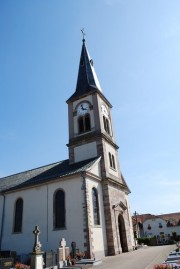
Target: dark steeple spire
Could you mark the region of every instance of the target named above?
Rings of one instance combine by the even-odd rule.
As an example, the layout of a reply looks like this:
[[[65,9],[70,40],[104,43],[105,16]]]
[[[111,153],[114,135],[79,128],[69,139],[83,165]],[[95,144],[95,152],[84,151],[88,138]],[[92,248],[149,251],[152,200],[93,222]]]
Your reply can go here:
[[[91,59],[85,44],[85,40],[83,37],[83,42],[80,60],[78,76],[76,88],[76,91],[82,92],[82,93],[87,91],[89,87],[97,88],[97,89],[101,91],[101,88],[95,72],[93,65],[93,60]]]
[[[75,93],[67,100],[70,101],[76,98],[80,98],[80,97],[90,93],[92,91],[98,91],[102,92],[96,73],[93,66],[93,61],[90,57],[90,56],[86,47],[85,40],[85,34],[83,30],[81,30],[83,35],[83,41],[80,59],[78,75],[76,89]]]

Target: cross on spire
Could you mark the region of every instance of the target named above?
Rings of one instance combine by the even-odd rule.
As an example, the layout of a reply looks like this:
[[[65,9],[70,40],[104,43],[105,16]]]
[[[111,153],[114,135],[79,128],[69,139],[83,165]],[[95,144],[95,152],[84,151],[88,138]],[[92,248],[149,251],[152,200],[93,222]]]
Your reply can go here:
[[[86,35],[84,31],[84,28],[82,28],[81,31],[83,36],[83,40],[81,41],[85,42],[85,35]]]

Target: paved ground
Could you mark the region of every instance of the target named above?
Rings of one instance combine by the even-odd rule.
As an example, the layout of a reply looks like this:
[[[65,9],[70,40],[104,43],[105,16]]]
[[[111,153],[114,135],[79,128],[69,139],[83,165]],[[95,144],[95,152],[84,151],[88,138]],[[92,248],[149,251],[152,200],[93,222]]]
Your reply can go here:
[[[153,269],[153,265],[163,262],[167,257],[170,252],[171,251],[175,249],[177,247],[174,245],[167,245],[169,246],[165,246],[145,247],[141,248],[135,251],[120,254],[120,255],[108,257],[104,258],[102,263],[99,265],[93,267],[93,269]]]

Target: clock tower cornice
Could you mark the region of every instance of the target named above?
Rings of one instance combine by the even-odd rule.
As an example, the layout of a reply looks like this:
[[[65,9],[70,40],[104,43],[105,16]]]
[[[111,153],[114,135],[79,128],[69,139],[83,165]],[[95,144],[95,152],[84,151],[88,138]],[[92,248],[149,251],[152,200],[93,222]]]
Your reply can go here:
[[[87,96],[92,95],[98,94],[105,103],[111,108],[113,107],[112,105],[103,94],[102,92],[97,89],[92,89],[91,91],[80,96],[69,98],[66,102],[67,104],[72,103],[76,101],[80,100],[87,97]]]
[[[67,144],[68,147],[75,146],[79,145],[85,142],[85,140],[87,144],[88,143],[94,141],[94,138],[97,138],[95,139],[96,141],[101,140],[99,141],[103,140],[107,142],[117,150],[119,149],[118,145],[113,142],[111,138],[112,137],[109,137],[105,134],[99,131],[95,131],[93,132],[92,132],[88,134],[87,133],[83,135],[82,135],[72,138],[69,140],[69,144]]]

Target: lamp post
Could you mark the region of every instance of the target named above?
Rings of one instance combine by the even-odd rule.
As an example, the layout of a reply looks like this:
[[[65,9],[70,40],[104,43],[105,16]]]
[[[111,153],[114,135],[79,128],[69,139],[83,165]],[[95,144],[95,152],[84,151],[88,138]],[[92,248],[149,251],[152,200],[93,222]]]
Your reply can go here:
[[[138,214],[135,210],[134,214],[135,218],[135,229],[134,233],[135,247],[136,248],[137,243],[137,239],[139,236],[139,230],[138,223],[137,214]]]

